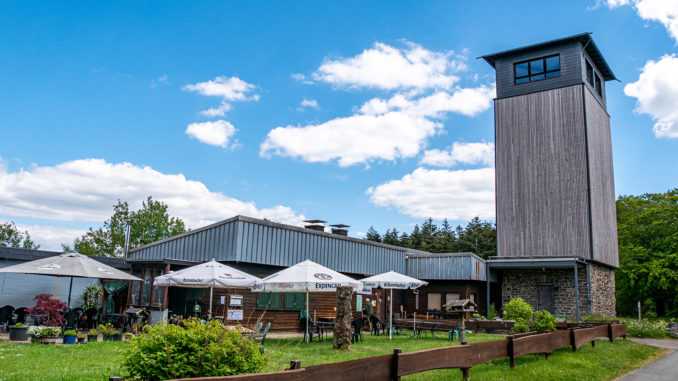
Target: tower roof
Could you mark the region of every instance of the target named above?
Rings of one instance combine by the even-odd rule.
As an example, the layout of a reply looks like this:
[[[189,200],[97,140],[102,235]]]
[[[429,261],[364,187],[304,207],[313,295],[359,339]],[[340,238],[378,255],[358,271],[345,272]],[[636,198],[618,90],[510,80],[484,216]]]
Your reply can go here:
[[[532,50],[539,50],[572,42],[580,42],[602,75],[605,81],[613,80],[617,79],[596,45],[591,37],[591,33],[587,32],[571,36],[534,44],[486,55],[479,57],[482,58],[494,68],[496,60],[509,56],[522,54]]]

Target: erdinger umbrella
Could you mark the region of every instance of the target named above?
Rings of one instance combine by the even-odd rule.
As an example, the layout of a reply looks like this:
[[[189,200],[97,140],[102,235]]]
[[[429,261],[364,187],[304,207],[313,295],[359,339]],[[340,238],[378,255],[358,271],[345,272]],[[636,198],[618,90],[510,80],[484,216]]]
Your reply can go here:
[[[111,280],[144,281],[139,278],[104,264],[88,256],[77,253],[66,253],[55,256],[36,260],[7,267],[0,269],[0,272],[32,274],[71,277],[68,300],[68,306],[70,307],[73,277],[93,278]]]
[[[309,292],[329,292],[336,291],[336,288],[342,286],[349,286],[355,291],[359,291],[363,288],[361,282],[318,264],[308,260],[302,262],[273,274],[256,283],[252,290],[256,292],[279,292],[302,291],[306,291],[306,337],[307,343],[309,338],[308,334],[309,306]]]
[[[210,288],[210,300],[209,313],[212,314],[212,306],[213,288],[248,288],[252,286],[261,279],[221,263],[213,259],[212,261],[165,274],[155,278],[154,285],[165,286],[178,286],[196,288]]]
[[[365,278],[361,280],[365,287],[375,288],[380,287],[384,289],[391,289],[390,304],[389,333],[389,338],[392,339],[392,322],[393,314],[392,310],[393,296],[393,289],[415,289],[429,283],[392,271]]]

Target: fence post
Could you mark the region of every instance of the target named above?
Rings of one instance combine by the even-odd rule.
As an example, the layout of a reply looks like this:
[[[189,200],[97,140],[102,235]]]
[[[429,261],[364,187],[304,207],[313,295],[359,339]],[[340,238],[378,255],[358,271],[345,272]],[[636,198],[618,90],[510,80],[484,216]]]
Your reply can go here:
[[[301,368],[301,364],[300,360],[291,360],[290,365],[291,366],[287,369],[285,370],[292,370],[299,369]]]
[[[123,379],[122,377],[118,376],[111,376],[113,377],[109,377],[109,381],[122,381]]]
[[[575,330],[574,328],[570,328],[570,337],[572,349],[573,352],[576,352],[575,334]]]
[[[470,377],[469,368],[461,368],[462,374],[462,376],[464,380],[469,380]]]
[[[608,323],[608,337],[610,342],[613,342],[613,334],[612,323]]]
[[[514,346],[514,339],[513,335],[509,335],[508,337],[507,335],[507,343],[508,347],[507,349],[508,355],[510,359],[510,368],[513,369],[515,368]]]
[[[399,361],[399,357],[402,351],[401,348],[395,348],[394,351],[393,355],[392,370],[392,374],[391,379],[395,381],[400,381],[401,378],[398,375]]]
[[[545,359],[548,360],[549,360],[549,359],[551,355],[551,354],[552,353],[548,352],[546,353],[545,354]]]

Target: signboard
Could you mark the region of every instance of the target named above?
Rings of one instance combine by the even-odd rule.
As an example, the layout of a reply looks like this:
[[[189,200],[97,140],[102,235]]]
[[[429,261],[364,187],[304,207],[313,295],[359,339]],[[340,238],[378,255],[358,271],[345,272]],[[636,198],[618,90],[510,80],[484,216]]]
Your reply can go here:
[[[243,304],[243,296],[239,295],[231,295],[229,305],[232,306],[242,306]]]
[[[362,295],[356,295],[356,311],[361,311],[363,310],[362,305]]]
[[[220,298],[220,304],[223,305],[225,304],[225,295],[222,295]]]
[[[227,320],[243,320],[243,310],[241,309],[228,309],[227,314]]]

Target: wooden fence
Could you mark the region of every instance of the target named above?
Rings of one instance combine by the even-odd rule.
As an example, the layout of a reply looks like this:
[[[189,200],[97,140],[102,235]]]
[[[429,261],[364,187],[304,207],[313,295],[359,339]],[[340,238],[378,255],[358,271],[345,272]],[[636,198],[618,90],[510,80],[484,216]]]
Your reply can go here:
[[[464,379],[469,379],[469,368],[489,361],[509,357],[511,370],[515,367],[515,358],[530,354],[545,354],[547,359],[554,350],[569,346],[575,351],[583,345],[590,342],[595,347],[595,338],[606,338],[612,341],[617,338],[626,336],[626,324],[596,324],[587,328],[571,328],[543,334],[532,333],[508,336],[505,340],[490,341],[431,349],[407,353],[403,353],[397,347],[392,354],[334,363],[302,367],[300,361],[292,361],[289,370],[276,372],[218,377],[192,378],[182,380],[201,381],[315,381],[320,380],[353,381],[369,380],[374,381],[399,380],[401,376],[431,370],[456,368],[462,371]]]

